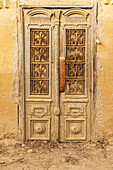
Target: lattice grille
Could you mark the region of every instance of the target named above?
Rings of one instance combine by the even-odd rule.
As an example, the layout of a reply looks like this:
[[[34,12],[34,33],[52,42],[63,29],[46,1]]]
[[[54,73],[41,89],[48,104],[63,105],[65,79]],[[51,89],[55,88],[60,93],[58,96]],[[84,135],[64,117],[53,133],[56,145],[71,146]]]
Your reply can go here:
[[[47,29],[31,29],[30,32],[30,94],[34,94],[34,95],[38,94],[42,95],[45,94],[49,94],[49,30]]]
[[[83,29],[77,30],[79,29],[67,29],[66,32],[66,94],[78,95],[76,94],[84,95],[85,91],[85,30]]]

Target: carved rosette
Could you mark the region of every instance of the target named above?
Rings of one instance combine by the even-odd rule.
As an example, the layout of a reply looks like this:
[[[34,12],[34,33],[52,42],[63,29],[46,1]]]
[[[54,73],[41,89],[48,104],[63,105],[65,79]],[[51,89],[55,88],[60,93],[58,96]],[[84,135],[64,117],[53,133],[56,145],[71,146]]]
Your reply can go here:
[[[46,130],[46,129],[45,125],[41,124],[38,124],[35,128],[35,133],[38,134],[43,134]]]
[[[70,132],[75,135],[79,134],[80,133],[82,128],[81,129],[81,125],[77,124],[75,125],[70,128]]]

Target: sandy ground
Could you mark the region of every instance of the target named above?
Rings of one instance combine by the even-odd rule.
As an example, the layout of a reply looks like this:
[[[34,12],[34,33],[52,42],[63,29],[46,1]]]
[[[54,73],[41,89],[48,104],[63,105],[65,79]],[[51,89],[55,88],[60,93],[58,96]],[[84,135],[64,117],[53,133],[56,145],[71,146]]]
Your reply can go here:
[[[23,144],[18,141],[14,139],[9,139],[5,138],[5,139],[0,140],[0,170],[96,170],[113,170],[113,138],[108,141],[106,141],[102,140],[95,143],[90,142],[78,143],[65,143],[43,142],[29,141],[24,144]]]

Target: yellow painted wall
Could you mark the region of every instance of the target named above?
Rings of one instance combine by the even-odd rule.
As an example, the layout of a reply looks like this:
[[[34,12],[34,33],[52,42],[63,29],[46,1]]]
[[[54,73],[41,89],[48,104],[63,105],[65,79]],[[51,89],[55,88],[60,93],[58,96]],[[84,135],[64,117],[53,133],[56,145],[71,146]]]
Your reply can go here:
[[[5,135],[3,134],[15,133],[16,131],[16,121],[17,115],[16,110],[16,106],[13,101],[12,98],[12,84],[14,77],[14,62],[15,44],[14,35],[16,32],[16,3],[12,1],[12,5],[10,2],[10,8],[4,8],[3,5],[1,10],[0,8],[0,137],[2,137]]]
[[[113,135],[113,11],[113,6],[112,1],[107,1],[110,3],[106,5],[102,2],[104,1],[99,1],[99,15],[98,22],[99,20],[98,27],[98,36],[100,40],[100,44],[97,45],[97,64],[98,68],[97,75],[99,70],[98,80],[97,95],[97,121],[96,119],[97,128],[96,132],[98,138],[104,136],[108,137],[112,135]]]
[[[113,5],[111,0],[107,1],[110,2],[106,5],[103,0],[98,0],[98,26],[97,37],[100,41],[100,44],[97,45],[97,87],[96,110],[96,125],[95,129],[97,138],[108,137],[113,135]],[[15,77],[15,70],[16,72],[15,63],[15,55],[17,48],[16,40],[17,22],[16,18],[17,16],[17,0],[6,0],[6,4],[3,3],[3,0],[0,0],[0,57],[0,138],[5,134],[13,133],[16,134],[17,122],[17,106],[14,101],[13,90],[14,89],[13,84]],[[67,0],[57,0],[53,2],[57,4],[68,2]],[[29,0],[20,0],[20,3],[26,2],[24,3],[27,4]],[[49,0],[45,0],[41,3],[47,2],[51,4]],[[73,0],[70,0],[70,5],[72,5],[74,1]],[[36,4],[36,0],[31,1]],[[32,4],[30,0],[29,3]],[[86,1],[84,0],[84,5]],[[90,0],[88,4],[90,5]]]

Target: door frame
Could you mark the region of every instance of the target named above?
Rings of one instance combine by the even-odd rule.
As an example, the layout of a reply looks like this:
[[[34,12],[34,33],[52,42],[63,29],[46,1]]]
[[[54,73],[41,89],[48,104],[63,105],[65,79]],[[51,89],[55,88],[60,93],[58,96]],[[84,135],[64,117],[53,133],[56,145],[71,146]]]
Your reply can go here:
[[[18,9],[18,21],[17,25],[18,39],[18,70],[19,94],[19,100],[18,119],[18,134],[19,138],[22,142],[26,141],[26,125],[25,106],[25,77],[24,50],[24,20],[23,13],[24,9],[28,9],[39,8],[39,6],[20,5]],[[97,2],[98,1],[94,0],[93,5],[94,6],[79,6],[79,8],[87,9],[88,8],[92,9],[93,16],[92,20],[91,37],[91,60],[91,78],[90,76],[91,81],[91,85],[90,89],[91,93],[90,99],[91,98],[91,140],[93,141],[96,139],[95,132],[96,113],[95,109],[96,93],[97,72],[97,64],[96,57],[97,53],[96,38],[97,32],[96,34],[97,24],[97,19],[96,21],[97,13]],[[78,6],[40,6],[40,8],[48,8],[61,9],[78,8]],[[59,93],[59,85],[58,84],[56,88],[57,90],[58,88],[57,93]],[[57,114],[59,114],[59,109],[57,106],[56,109]],[[56,107],[59,99],[59,98],[58,96],[56,105]],[[56,64],[56,68],[57,70],[57,65],[58,61]],[[57,50],[59,50],[58,48]],[[57,24],[57,21],[56,22]],[[57,78],[57,75],[56,76]]]

